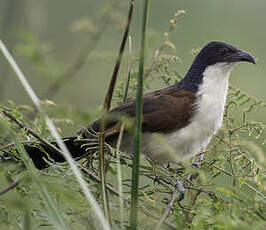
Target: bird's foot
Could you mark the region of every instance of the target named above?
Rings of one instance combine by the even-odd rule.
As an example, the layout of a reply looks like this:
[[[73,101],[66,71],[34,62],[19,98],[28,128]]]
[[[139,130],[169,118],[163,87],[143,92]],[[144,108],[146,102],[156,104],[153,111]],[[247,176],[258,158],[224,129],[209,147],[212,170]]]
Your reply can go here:
[[[170,182],[166,179],[162,177],[156,176],[155,177],[153,181],[155,185],[155,183],[162,184],[162,182],[163,182],[169,185],[172,183]]]
[[[186,182],[182,182],[175,177],[174,176],[175,182],[174,187],[179,189],[178,190],[180,191],[180,195],[179,196],[178,201],[182,201],[184,199],[185,195],[185,190],[186,192],[184,185],[182,185]],[[174,185],[171,182],[166,179],[165,178],[156,176],[154,179],[154,183],[162,184],[162,182],[163,182],[169,185]]]
[[[199,169],[199,167],[202,162],[204,158],[204,152],[202,152],[196,162],[192,163],[192,166],[197,169]],[[192,181],[192,180],[197,178],[199,174],[200,173],[196,173],[194,174],[188,174],[186,182],[187,181]]]
[[[182,181],[182,182],[175,177],[174,178],[176,182],[175,181],[174,187],[179,189],[178,190],[180,191],[180,195],[179,196],[178,201],[182,201],[184,199],[186,192],[185,186],[187,185],[188,181],[190,181],[197,177],[197,176],[189,174],[186,179],[187,180]],[[169,185],[173,184],[166,179],[165,178],[156,176],[154,179],[154,183],[162,184],[163,181],[165,183]],[[192,162],[192,166],[198,169],[200,165],[203,160],[204,156],[203,152],[199,157],[197,161],[193,163]]]
[[[195,162],[193,163],[192,164],[193,167],[198,169],[200,164],[200,163]]]
[[[198,169],[200,164],[201,164],[204,158],[204,152],[201,153],[203,154],[200,154],[196,162],[192,163],[192,166]]]
[[[179,189],[180,193],[178,199],[178,201],[182,201],[184,199],[186,191],[184,185],[183,186],[184,182],[183,183],[181,182],[176,178],[174,179],[176,180],[175,187]]]

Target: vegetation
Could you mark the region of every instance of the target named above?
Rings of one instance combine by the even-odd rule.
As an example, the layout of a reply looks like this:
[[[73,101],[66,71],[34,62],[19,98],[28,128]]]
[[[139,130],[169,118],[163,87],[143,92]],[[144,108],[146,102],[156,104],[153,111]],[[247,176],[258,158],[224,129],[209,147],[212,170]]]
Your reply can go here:
[[[109,229],[109,223],[112,229],[125,229],[136,227],[140,229],[251,229],[264,229],[266,212],[265,197],[265,124],[249,118],[250,113],[259,108],[265,110],[266,103],[233,85],[230,86],[223,127],[213,139],[204,155],[204,159],[198,170],[190,166],[190,160],[184,160],[182,164],[165,167],[156,165],[143,155],[140,156],[139,170],[135,170],[139,179],[137,195],[138,196],[137,211],[133,209],[138,215],[138,223],[134,222],[134,216],[130,215],[132,208],[131,190],[133,158],[119,150],[119,140],[115,150],[105,142],[102,147],[104,154],[111,156],[107,162],[103,156],[100,162],[97,152],[78,160],[73,166],[71,157],[65,164],[48,161],[50,167],[42,171],[37,171],[24,150],[22,144],[29,142],[53,141],[57,139],[57,131],[49,122],[47,113],[55,125],[70,124],[75,120],[86,120],[87,124],[104,114],[102,108],[96,113],[88,113],[57,105],[51,100],[42,100],[37,106],[19,105],[11,101],[1,106],[0,123],[0,221],[0,229],[104,229]],[[185,11],[181,10],[176,12],[170,21],[170,25],[164,34],[164,41],[154,54],[145,67],[143,88],[139,87],[139,95],[150,90],[155,79],[165,87],[179,81],[180,77],[176,65],[180,58],[172,54],[175,46],[171,40],[171,35]],[[114,92],[116,104],[128,97],[135,97],[139,84],[138,77],[143,67],[136,71],[134,67],[144,63],[143,56],[138,59],[138,52],[130,48],[128,78],[120,78]],[[49,88],[45,97],[50,94],[55,95],[62,86],[56,82],[68,81],[84,62],[88,52],[82,52],[76,62],[64,73],[58,71],[60,64],[56,65],[52,71],[60,76]],[[19,50],[32,60],[32,65],[42,73],[47,74],[44,60],[39,55],[39,43],[33,39],[28,46],[19,46]],[[187,192],[184,201],[178,201],[179,191],[175,184],[175,178],[183,181]],[[85,26],[96,40],[100,33],[92,24],[87,22]],[[72,120],[63,118],[66,113],[71,114]],[[74,23],[75,28],[80,28],[84,23]],[[104,108],[109,110],[110,100]],[[199,155],[193,158],[192,163],[198,159]],[[107,218],[101,218],[103,212]],[[95,205],[92,200],[98,201]],[[111,16],[106,13],[105,17]],[[144,50],[142,45],[142,55]]]

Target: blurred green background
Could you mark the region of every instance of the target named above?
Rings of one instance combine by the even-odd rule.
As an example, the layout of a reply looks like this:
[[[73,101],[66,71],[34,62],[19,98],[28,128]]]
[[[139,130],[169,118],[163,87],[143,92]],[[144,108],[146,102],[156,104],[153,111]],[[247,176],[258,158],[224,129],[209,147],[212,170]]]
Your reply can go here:
[[[45,0],[0,0],[0,37],[12,52],[19,65],[23,70],[35,91],[40,95],[46,92],[48,86],[71,66],[79,56],[81,52],[87,53],[86,49],[91,45],[90,52],[84,63],[52,100],[59,105],[72,106],[77,109],[81,108],[87,111],[92,112],[102,104],[111,75],[122,36],[123,27],[126,20],[129,1],[122,0],[116,1],[91,0],[87,1],[81,0],[72,1],[60,0],[49,1]],[[185,9],[186,13],[178,22],[178,28],[171,33],[170,39],[176,46],[176,51],[168,51],[182,59],[177,64],[175,69],[184,76],[193,59],[192,50],[202,47],[211,40],[225,41],[251,53],[258,59],[258,65],[243,63],[236,67],[231,75],[231,82],[245,91],[266,101],[266,67],[265,63],[266,57],[266,0],[152,0],[150,11],[148,45],[149,63],[155,50],[159,48],[164,40],[163,34],[169,26],[169,22],[177,10]],[[0,97],[2,104],[10,99],[19,104],[31,103],[14,74],[1,54],[0,59]],[[133,39],[134,56],[138,56],[139,51],[140,23],[142,11],[142,1],[136,1],[130,34]],[[251,115],[261,122],[266,122],[265,109],[260,108]],[[126,53],[120,73],[120,77],[126,77],[127,59]],[[95,34],[100,31],[101,36],[95,38]],[[159,83],[155,88],[160,87]]]

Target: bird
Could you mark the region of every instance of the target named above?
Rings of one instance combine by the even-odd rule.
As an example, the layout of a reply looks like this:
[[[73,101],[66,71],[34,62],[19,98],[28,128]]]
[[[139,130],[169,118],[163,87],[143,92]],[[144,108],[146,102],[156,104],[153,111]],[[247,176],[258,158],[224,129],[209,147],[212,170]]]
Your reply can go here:
[[[203,47],[194,60],[185,76],[178,82],[168,87],[152,92],[147,93],[143,97],[142,131],[141,146],[141,152],[156,162],[176,162],[183,157],[190,157],[205,150],[212,138],[222,126],[224,113],[226,102],[230,74],[236,63],[243,62],[248,62],[256,64],[254,57],[249,53],[224,42],[216,41],[212,41]],[[136,113],[136,99],[132,98],[110,110],[106,124],[105,133],[106,137],[105,141],[115,148],[122,124],[122,118],[126,118],[127,123],[134,125]],[[87,154],[86,148],[84,148],[80,142],[76,141],[78,137],[88,140],[93,139],[92,133],[98,134],[100,130],[100,122],[97,120],[86,128],[79,130],[75,136],[64,138],[63,139],[70,152],[74,158],[81,157]],[[65,161],[64,157],[54,150],[40,142],[41,149],[34,145],[28,145],[24,146],[29,155],[38,169],[43,169],[49,166],[46,161],[47,155],[45,152],[49,153],[50,158],[57,162],[61,162]],[[120,150],[129,154],[134,154],[134,135],[132,129],[129,128],[124,130],[122,141]],[[53,144],[58,147],[54,142]]]

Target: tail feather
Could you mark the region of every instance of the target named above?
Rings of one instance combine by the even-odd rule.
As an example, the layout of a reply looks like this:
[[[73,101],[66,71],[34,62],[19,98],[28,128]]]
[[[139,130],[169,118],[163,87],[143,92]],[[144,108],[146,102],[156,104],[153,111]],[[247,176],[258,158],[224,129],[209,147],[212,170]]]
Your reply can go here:
[[[66,160],[65,159],[62,155],[52,148],[40,142],[39,147],[38,147],[34,145],[25,145],[24,147],[27,152],[31,158],[36,167],[40,170],[49,167],[46,160],[50,157],[52,159],[56,162],[63,162]],[[63,140],[73,158],[83,157],[86,153],[86,148],[82,147],[82,143],[78,141],[76,141],[78,137],[66,137],[68,138],[63,138]],[[59,146],[55,143],[51,143],[56,147],[58,147]],[[47,154],[48,152],[49,156],[48,158]]]

